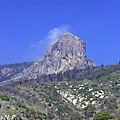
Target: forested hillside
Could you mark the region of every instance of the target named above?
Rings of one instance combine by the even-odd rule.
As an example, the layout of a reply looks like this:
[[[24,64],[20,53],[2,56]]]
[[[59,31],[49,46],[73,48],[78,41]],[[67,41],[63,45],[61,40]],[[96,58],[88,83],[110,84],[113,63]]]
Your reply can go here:
[[[120,118],[120,64],[116,64],[118,65],[103,66],[103,65],[95,70],[90,74],[88,75],[79,76],[79,74],[77,74],[77,80],[74,76],[74,79],[70,79],[69,81],[64,81],[64,78],[62,81],[56,82],[42,82],[38,79],[34,80],[27,80],[12,82],[12,83],[7,85],[7,84],[0,87],[1,94],[0,97],[1,105],[0,114],[2,115],[4,114],[12,116],[13,114],[16,115],[16,119],[19,120],[23,119],[24,120],[59,120],[105,120],[112,119],[119,120]]]

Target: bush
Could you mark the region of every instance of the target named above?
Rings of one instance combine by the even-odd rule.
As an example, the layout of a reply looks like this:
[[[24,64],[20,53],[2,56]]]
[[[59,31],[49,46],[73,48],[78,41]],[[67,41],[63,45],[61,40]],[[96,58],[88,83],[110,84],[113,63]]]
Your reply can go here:
[[[120,104],[118,104],[117,107],[120,111]]]
[[[109,112],[105,111],[101,111],[99,112],[95,115],[93,120],[108,120],[114,118]]]
[[[26,113],[26,117],[29,118],[32,116],[28,113]]]
[[[88,105],[83,109],[86,111],[93,106],[90,104]]]
[[[0,94],[0,99],[2,100],[9,101],[9,97],[7,96],[3,96],[5,95]]]
[[[6,96],[4,96],[4,100],[9,101],[9,98]]]
[[[40,115],[38,115],[34,118],[37,119],[42,120],[42,119]]]
[[[49,102],[48,105],[50,107],[53,105]]]
[[[30,109],[30,113],[33,114],[35,114],[36,113],[34,109]]]
[[[117,118],[117,120],[120,120],[120,113]]]

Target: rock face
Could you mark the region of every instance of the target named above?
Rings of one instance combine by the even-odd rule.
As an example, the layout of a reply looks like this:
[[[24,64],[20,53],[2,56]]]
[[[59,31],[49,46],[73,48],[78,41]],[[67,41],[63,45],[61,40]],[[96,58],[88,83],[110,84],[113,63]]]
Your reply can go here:
[[[86,58],[86,45],[84,41],[76,36],[70,33],[65,33],[53,44],[49,46],[49,47],[45,53],[42,59],[41,59],[36,62],[23,72],[23,77],[29,79],[34,78],[34,79],[43,74],[46,74],[44,75],[55,73],[55,74],[61,72],[61,71],[64,72],[68,70],[71,70],[76,67],[78,69],[84,69],[89,66],[90,67],[92,67],[96,65],[91,61]],[[17,79],[22,76],[20,75],[16,77]]]

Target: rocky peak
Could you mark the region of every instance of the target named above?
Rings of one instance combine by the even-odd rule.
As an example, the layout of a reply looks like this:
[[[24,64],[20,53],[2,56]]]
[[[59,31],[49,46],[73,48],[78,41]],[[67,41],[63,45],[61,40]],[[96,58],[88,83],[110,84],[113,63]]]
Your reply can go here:
[[[62,35],[61,35],[59,39],[53,44],[50,45],[44,55],[43,58],[34,63],[32,66],[23,72],[23,76],[26,78],[30,78],[28,79],[34,78],[34,79],[43,74],[50,74],[62,72],[66,72],[65,71],[74,69],[76,67],[78,69],[86,69],[87,66],[92,67],[96,65],[91,61],[86,58],[86,45],[84,41],[76,36],[70,33],[66,33]]]
[[[72,58],[77,56],[80,57],[85,57],[86,55],[85,53],[86,49],[85,51],[86,47],[85,42],[81,39],[77,37],[70,33],[66,33],[64,34],[59,38],[57,42],[51,45],[50,46],[46,52],[45,51],[44,57],[47,57],[53,54],[55,54],[53,55],[59,54],[59,56],[57,55],[59,57],[64,58],[68,58],[66,57]]]

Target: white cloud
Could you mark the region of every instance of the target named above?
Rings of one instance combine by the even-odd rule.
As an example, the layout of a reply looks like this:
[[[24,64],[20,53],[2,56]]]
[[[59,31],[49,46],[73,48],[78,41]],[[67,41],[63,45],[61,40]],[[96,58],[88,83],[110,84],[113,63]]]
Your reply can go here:
[[[47,36],[43,39],[39,41],[37,42],[39,43],[31,43],[31,46],[37,48],[35,47],[40,47],[42,45],[46,45],[44,46],[48,45],[47,46],[57,41],[58,38],[63,34],[69,31],[70,27],[65,25],[62,26],[54,28],[49,31]]]
[[[32,53],[35,55],[32,57],[36,58],[40,58],[41,56],[40,55],[40,50],[42,52],[46,52],[45,51],[50,44],[52,44],[57,41],[60,36],[65,33],[69,31],[70,27],[65,25],[62,26],[54,28],[49,31],[47,36],[43,39],[39,41],[36,43],[31,43],[32,51]],[[41,53],[42,54],[44,53]]]
[[[52,44],[53,43],[64,33],[68,32],[70,28],[69,26],[64,26],[66,25],[62,26],[57,28],[55,28],[49,31],[48,36],[45,38],[48,42],[48,44]]]

